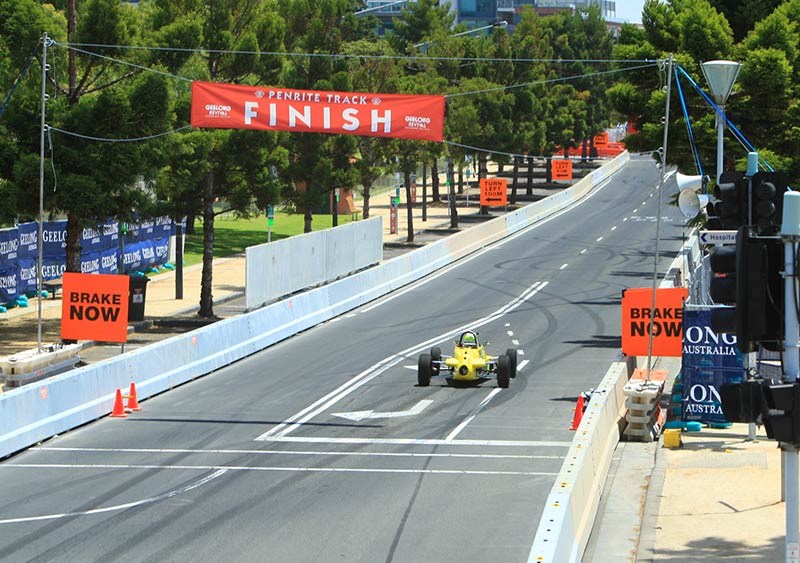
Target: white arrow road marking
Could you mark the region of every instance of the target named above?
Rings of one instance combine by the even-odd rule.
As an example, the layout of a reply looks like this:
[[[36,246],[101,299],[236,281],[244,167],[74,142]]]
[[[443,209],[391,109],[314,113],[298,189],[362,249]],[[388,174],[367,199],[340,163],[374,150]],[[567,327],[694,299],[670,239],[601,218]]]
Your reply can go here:
[[[534,282],[521,294],[488,316],[450,331],[406,349],[395,355],[391,355],[363,371],[315,402],[271,429],[257,437],[255,441],[266,441],[276,437],[284,437],[322,412],[329,409],[340,400],[401,362],[407,357],[418,354],[433,344],[446,340],[468,329],[475,329],[495,321],[516,309],[546,287],[549,282]]]
[[[335,416],[358,422],[365,419],[392,418],[406,417],[420,414],[423,410],[433,402],[432,400],[420,400],[415,406],[408,410],[404,411],[382,412],[376,412],[373,410],[358,411],[341,413],[331,413]]]
[[[6,524],[46,520],[59,519],[69,517],[97,514],[127,509],[168,499],[201,486],[226,473],[228,469],[208,466],[196,469],[207,470],[215,470],[211,474],[193,483],[158,496],[124,504],[100,508],[83,511],[5,519],[0,520],[0,524]],[[134,465],[119,465],[115,466],[107,465],[69,465],[9,464],[4,467],[55,468],[107,468],[111,467],[123,469],[138,468]]]

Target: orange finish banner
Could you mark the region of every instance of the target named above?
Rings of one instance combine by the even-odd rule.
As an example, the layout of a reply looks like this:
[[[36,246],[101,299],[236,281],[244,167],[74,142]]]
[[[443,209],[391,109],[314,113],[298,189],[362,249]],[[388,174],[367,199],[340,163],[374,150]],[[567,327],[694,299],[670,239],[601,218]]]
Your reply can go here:
[[[480,178],[480,206],[501,207],[507,205],[507,180],[503,178]]]
[[[684,288],[656,288],[655,308],[652,310],[652,288],[632,288],[624,291],[622,301],[622,352],[628,356],[647,356],[651,324],[653,333],[652,356],[661,356],[678,357],[682,356],[683,311],[684,301],[688,296],[688,290]]]
[[[570,159],[552,159],[552,180],[573,180],[572,162]]]
[[[418,95],[347,93],[330,91],[316,91],[260,86],[247,86],[194,81],[192,85],[191,122],[192,127],[289,131],[370,136],[441,142],[443,138],[445,97],[436,95]]]
[[[129,277],[124,275],[63,273],[61,338],[67,340],[94,340],[104,342],[127,342]]]

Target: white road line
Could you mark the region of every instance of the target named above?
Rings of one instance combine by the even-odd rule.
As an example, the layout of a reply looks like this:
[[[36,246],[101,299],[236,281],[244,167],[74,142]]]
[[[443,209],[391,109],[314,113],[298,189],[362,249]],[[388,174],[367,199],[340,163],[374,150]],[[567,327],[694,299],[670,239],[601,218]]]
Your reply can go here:
[[[507,331],[507,335],[510,337],[514,335],[513,331]]]
[[[563,264],[560,268],[560,270],[563,270],[568,267],[568,264],[567,263]]]
[[[628,219],[628,217],[624,217],[626,218],[623,218],[623,222],[626,222]]]
[[[309,421],[322,412],[330,408],[340,400],[402,361],[408,356],[412,356],[426,349],[432,344],[443,341],[467,329],[481,327],[502,317],[520,306],[534,295],[547,286],[548,282],[537,281],[529,287],[521,294],[487,317],[455,329],[406,349],[395,355],[390,356],[363,371],[320,399],[268,431],[254,439],[260,442],[274,436],[285,436],[298,427]]]
[[[344,317],[347,318],[352,318],[357,316],[357,314],[353,313],[349,313],[351,314],[345,314]]]
[[[526,227],[515,233],[506,237],[500,241],[473,253],[450,264],[433,274],[429,274],[424,278],[412,283],[407,287],[383,298],[378,298],[374,304],[360,310],[361,313],[366,313],[437,278],[451,270],[468,263],[483,254],[495,248],[499,248],[506,243],[526,234],[544,224],[548,223],[573,210],[596,195],[611,182],[611,177],[604,179],[593,189],[591,193],[563,209],[546,218]]]
[[[615,231],[617,228],[617,226],[613,226],[611,229],[611,231]]]
[[[637,213],[638,212],[638,208],[636,209],[635,210],[634,208],[633,213]]]
[[[519,344],[519,340],[515,339],[514,340],[513,338],[512,343],[514,346],[518,346]]]
[[[533,460],[538,459],[564,459],[566,456],[548,455],[501,454],[444,453],[408,452],[324,451],[289,450],[250,450],[228,449],[188,449],[166,448],[162,449],[144,448],[82,448],[60,447],[40,447],[29,449],[50,452],[99,453],[107,454],[112,453],[161,454],[165,455],[184,454],[210,455],[214,454],[233,455],[252,455],[256,456],[267,455],[282,456],[280,455],[337,456],[372,457],[447,458],[511,459]]]
[[[643,201],[641,204],[641,206],[645,206],[646,205],[646,201]]]
[[[345,438],[325,437],[314,437],[283,436],[279,437],[268,437],[261,441],[292,443],[354,444],[363,445],[398,445],[421,446],[467,446],[490,447],[561,447],[568,448],[573,444],[569,442],[543,441],[484,440],[455,440],[448,442],[443,439],[383,438],[365,438],[349,437]]]
[[[496,388],[466,417],[445,439],[446,443],[452,441],[479,413],[490,401],[490,400],[502,390],[500,388]]]
[[[200,471],[215,470],[221,474],[228,471],[329,473],[361,473],[406,474],[471,475],[546,476],[555,476],[558,472],[531,472],[515,471],[422,469],[382,468],[349,468],[315,467],[243,466],[187,465],[116,464],[18,464],[7,466],[12,467],[34,469],[139,469],[196,470]],[[82,513],[30,517],[31,520],[57,518],[75,515],[81,515]],[[25,519],[13,519],[9,520],[0,520],[0,524],[14,522],[25,521]],[[100,511],[119,510],[119,507],[111,507]],[[132,503],[128,505],[121,505],[122,508],[128,508],[139,503]],[[152,502],[159,496],[147,501]]]
[[[521,371],[529,362],[530,361],[526,359],[519,363],[517,367],[517,371]]]
[[[601,236],[597,238],[596,241],[597,242],[598,242],[602,241],[604,237]]]
[[[0,520],[0,524],[8,524],[37,521],[59,519],[69,517],[91,515],[123,510],[168,499],[195,489],[226,473],[228,469],[213,467],[200,468],[196,469],[209,470],[215,470],[211,474],[193,483],[158,496],[124,504],[82,511],[5,519]],[[102,467],[127,468],[136,466],[97,466],[49,465],[29,464],[17,465],[9,464],[2,467],[51,468],[49,467],[61,468]]]
[[[518,350],[518,355],[525,355],[525,354],[524,350]]]
[[[580,252],[581,255],[586,253],[587,251],[587,249],[582,249]]]
[[[509,327],[510,325],[510,323],[504,323],[504,327]]]

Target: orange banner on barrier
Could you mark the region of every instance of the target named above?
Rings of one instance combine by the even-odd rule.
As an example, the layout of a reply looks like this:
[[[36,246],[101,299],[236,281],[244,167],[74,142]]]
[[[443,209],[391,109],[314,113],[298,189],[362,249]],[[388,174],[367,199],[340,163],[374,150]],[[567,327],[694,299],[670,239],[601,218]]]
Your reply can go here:
[[[682,353],[683,315],[684,300],[688,297],[688,290],[684,288],[656,288],[655,308],[653,308],[652,288],[632,288],[624,291],[622,301],[622,352],[628,356],[647,356],[651,326],[653,334],[652,356],[680,357]]]
[[[570,159],[552,159],[552,179],[566,181],[573,179],[572,162]]]
[[[385,137],[441,142],[443,138],[445,97],[436,95],[417,95],[350,93],[327,91],[316,91],[260,86],[247,86],[194,81],[192,85],[191,122],[192,127],[291,131]]]
[[[603,147],[607,146],[609,141],[609,137],[608,132],[604,132],[594,136],[593,143],[595,147]]]
[[[501,207],[507,205],[507,180],[503,178],[481,178],[479,183],[480,185],[480,206]]]
[[[104,342],[127,342],[127,335],[129,282],[129,276],[120,275],[69,273],[63,273],[61,337],[66,340],[94,340]]]

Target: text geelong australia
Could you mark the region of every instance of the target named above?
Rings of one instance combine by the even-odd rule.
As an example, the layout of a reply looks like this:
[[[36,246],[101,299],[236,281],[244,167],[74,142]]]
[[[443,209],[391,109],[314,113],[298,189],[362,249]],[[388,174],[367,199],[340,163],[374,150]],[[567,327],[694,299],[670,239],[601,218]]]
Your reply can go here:
[[[295,132],[309,132],[387,137],[429,141],[443,140],[444,97],[432,95],[375,94],[281,89],[200,82],[192,82],[191,125],[197,127],[276,130]]]

